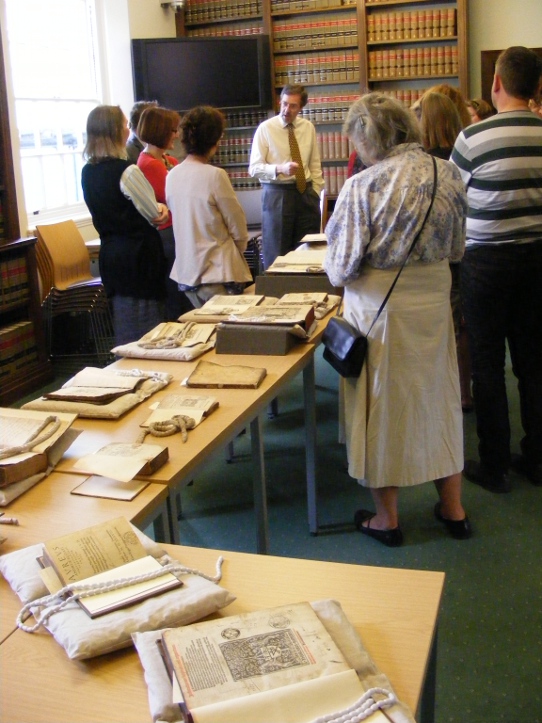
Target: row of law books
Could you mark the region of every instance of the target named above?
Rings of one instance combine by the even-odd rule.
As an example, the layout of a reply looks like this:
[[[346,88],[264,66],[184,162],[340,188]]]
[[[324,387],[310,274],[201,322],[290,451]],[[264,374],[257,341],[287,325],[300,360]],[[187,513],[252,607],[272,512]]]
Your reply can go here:
[[[268,115],[266,111],[261,111],[249,110],[247,111],[243,111],[229,112],[225,114],[226,118],[226,123],[228,128],[250,126],[255,126],[267,119]]]
[[[25,257],[22,256],[14,258],[7,258],[0,261],[0,306],[12,305],[18,303],[23,303],[28,300],[29,296],[28,279],[28,271]]]
[[[187,23],[193,23],[247,16],[261,15],[261,0],[239,0],[235,1],[227,0],[188,0],[186,4],[185,17]]]
[[[347,179],[347,165],[344,163],[340,165],[323,166],[323,173],[325,184],[325,189],[328,196],[333,196],[338,195]]]
[[[353,147],[346,135],[339,131],[330,131],[316,134],[318,147],[321,160],[347,160]]]
[[[255,26],[251,24],[235,23],[230,24],[226,23],[215,26],[208,26],[187,28],[186,37],[238,37],[242,36],[263,34],[263,26]]]
[[[6,378],[15,373],[23,371],[28,365],[34,363],[37,359],[37,350],[33,324],[30,320],[25,321],[20,321],[0,328],[0,380]]]
[[[378,13],[367,15],[367,42],[381,42],[401,40],[436,39],[455,36],[457,32],[456,8],[445,8],[441,9],[435,9]]]
[[[228,163],[246,163],[248,166],[252,142],[252,136],[236,137],[226,136],[220,143],[218,150],[213,159],[217,164],[222,165]]]
[[[369,81],[407,77],[458,75],[458,46],[445,46],[433,47],[425,46],[420,47],[389,50],[369,51]]]
[[[276,85],[280,85],[296,83],[308,84],[319,83],[334,83],[355,81],[359,75],[359,54],[353,50],[349,51],[319,52],[279,57],[275,59],[275,75]]]
[[[258,179],[250,176],[247,171],[227,171],[230,181],[234,189],[239,190],[247,190],[260,188],[260,183]]]
[[[283,12],[322,9],[349,6],[356,7],[356,0],[271,0],[271,14]]]
[[[306,106],[302,109],[302,116],[311,122],[316,123],[334,121],[343,121],[349,108],[353,102],[359,98],[359,94],[334,94],[332,95],[311,95]]]
[[[358,38],[357,21],[356,17],[346,18],[343,15],[329,18],[322,22],[286,22],[273,25],[273,45],[275,51],[327,48],[337,46],[357,46]]]

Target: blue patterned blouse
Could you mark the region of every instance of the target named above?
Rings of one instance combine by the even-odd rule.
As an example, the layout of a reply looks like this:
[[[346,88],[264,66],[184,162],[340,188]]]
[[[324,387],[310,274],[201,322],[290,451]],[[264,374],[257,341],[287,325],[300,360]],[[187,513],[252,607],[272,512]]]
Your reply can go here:
[[[409,143],[396,146],[385,159],[348,179],[341,190],[332,215],[326,227],[328,243],[325,268],[332,283],[337,286],[344,286],[358,277],[364,262],[375,268],[386,269],[400,266],[415,235],[421,226],[430,201],[433,183],[433,166],[431,158],[418,143]],[[408,262],[434,263],[447,258],[452,262],[460,261],[464,251],[467,204],[465,188],[458,170],[451,162],[437,159],[438,175],[437,190],[432,211]]]

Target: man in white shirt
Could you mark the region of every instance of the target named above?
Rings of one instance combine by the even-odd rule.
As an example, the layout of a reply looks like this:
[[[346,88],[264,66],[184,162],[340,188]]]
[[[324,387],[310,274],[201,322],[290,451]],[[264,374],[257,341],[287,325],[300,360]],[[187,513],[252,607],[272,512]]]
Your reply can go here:
[[[324,183],[315,129],[312,123],[298,116],[308,99],[306,89],[300,85],[288,85],[283,88],[280,98],[280,110],[278,115],[263,122],[257,129],[253,140],[249,168],[250,175],[259,179],[262,185],[262,233],[264,264],[266,268],[271,265],[277,256],[285,254],[294,249],[305,234],[320,232],[320,197]]]

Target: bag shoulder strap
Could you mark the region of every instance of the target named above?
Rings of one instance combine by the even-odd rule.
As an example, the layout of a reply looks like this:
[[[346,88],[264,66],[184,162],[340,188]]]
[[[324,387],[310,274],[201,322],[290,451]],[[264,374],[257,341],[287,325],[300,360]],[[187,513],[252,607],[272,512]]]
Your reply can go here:
[[[367,337],[378,319],[386,304],[412,251],[413,250],[424,227],[434,202],[437,184],[437,166],[434,156],[431,156],[434,173],[434,179],[431,199],[422,224],[410,246],[409,250],[396,275],[371,324],[367,333]]]

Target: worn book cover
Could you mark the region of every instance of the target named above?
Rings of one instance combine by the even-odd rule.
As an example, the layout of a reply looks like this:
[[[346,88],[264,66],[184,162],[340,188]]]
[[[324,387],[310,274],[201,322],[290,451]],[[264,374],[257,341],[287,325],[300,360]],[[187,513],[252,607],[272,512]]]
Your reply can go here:
[[[43,545],[43,559],[46,565],[43,576],[44,581],[52,593],[68,584],[82,581],[91,584],[132,577],[159,570],[161,566],[157,560],[148,554],[128,521],[123,516],[109,521],[50,540]],[[77,601],[92,618],[139,601],[183,584],[171,573],[165,573],[153,579],[94,595]]]
[[[298,325],[305,329],[309,329],[315,318],[314,312],[314,308],[312,304],[277,304],[267,307],[258,307],[239,313],[233,314],[226,318],[223,323],[238,324],[278,325],[291,326]]]
[[[112,443],[103,447],[93,454],[87,455],[79,459],[73,469],[90,474],[96,474],[127,482],[137,475],[149,475],[158,470],[169,458],[169,448],[161,445],[142,443]]]
[[[150,416],[140,426],[147,427],[152,424],[169,420],[176,415],[181,415],[189,417],[194,420],[196,426],[200,423],[208,416],[219,406],[219,402],[215,397],[190,394],[166,394],[154,408]]]
[[[70,427],[77,417],[73,414],[40,412],[20,409],[0,408],[0,453],[7,454],[12,450],[29,444],[31,450],[0,459],[0,488],[9,485],[45,471],[57,461],[56,449],[60,449],[62,454],[75,437],[70,435],[68,445],[66,440]]]
[[[266,369],[239,365],[222,365],[210,362],[200,361],[197,366],[187,379],[187,387],[214,388],[258,388],[267,373]]]
[[[308,602],[302,602],[189,625],[164,631],[161,636],[166,662],[173,674],[173,689],[185,719],[203,723],[220,720],[225,723],[306,723],[323,715],[343,710],[358,700],[364,692],[358,677]]]

